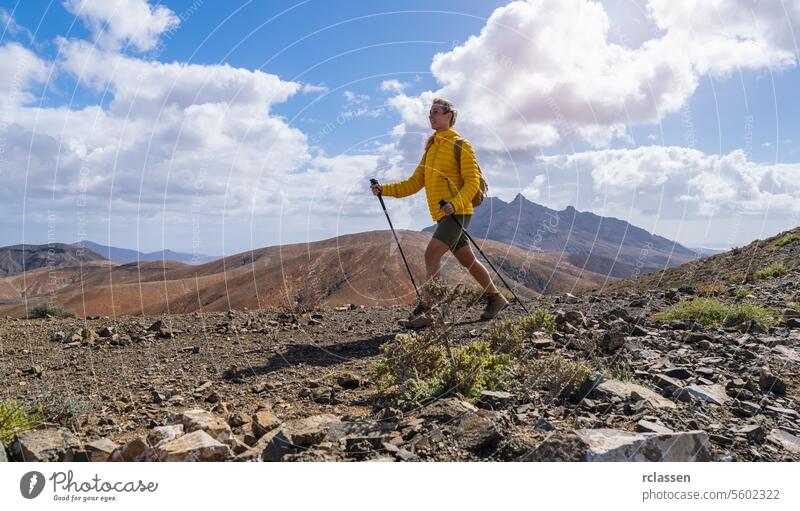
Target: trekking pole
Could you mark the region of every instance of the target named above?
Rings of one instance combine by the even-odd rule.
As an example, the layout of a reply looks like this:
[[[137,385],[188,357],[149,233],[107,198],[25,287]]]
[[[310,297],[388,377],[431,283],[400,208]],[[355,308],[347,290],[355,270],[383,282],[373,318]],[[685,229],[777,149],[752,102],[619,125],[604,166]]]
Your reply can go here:
[[[458,218],[454,215],[450,215],[470,241],[487,262],[501,280],[506,287],[511,293],[527,314],[531,313],[519,298],[490,260],[470,235],[464,228]],[[448,202],[444,200],[439,200],[440,209],[444,207]]]
[[[419,301],[421,304],[423,301],[418,289],[409,265],[407,261],[392,223],[382,197],[382,193],[378,193],[378,197],[382,208],[385,214],[391,230],[400,252],[404,263]],[[371,185],[375,185],[379,183],[374,178],[370,180]]]

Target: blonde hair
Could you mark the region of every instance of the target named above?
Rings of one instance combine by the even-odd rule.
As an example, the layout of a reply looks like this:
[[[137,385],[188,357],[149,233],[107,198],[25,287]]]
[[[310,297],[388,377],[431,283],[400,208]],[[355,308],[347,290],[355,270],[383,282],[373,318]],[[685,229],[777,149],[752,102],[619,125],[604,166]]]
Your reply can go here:
[[[452,112],[450,124],[450,128],[454,125],[457,117],[457,111],[454,106],[452,102],[446,99],[442,98],[435,98],[432,102],[433,105],[438,105],[444,107],[444,113]]]

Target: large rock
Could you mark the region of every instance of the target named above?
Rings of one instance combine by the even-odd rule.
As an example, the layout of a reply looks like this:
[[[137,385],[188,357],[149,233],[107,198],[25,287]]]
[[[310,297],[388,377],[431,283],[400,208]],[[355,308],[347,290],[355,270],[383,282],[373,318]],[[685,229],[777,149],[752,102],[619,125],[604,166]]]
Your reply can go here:
[[[452,428],[457,442],[462,448],[473,451],[478,451],[495,445],[501,437],[495,425],[489,418],[474,413],[466,416],[458,420],[456,425]]]
[[[789,452],[795,454],[800,454],[800,438],[782,429],[773,429],[768,435],[767,439],[779,445]]]
[[[86,453],[90,461],[95,462],[101,462],[108,461],[110,458],[112,453],[119,447],[116,443],[109,439],[104,437],[88,443],[85,446]]]
[[[601,394],[617,396],[624,400],[628,400],[634,398],[643,399],[650,403],[653,407],[661,409],[670,409],[678,407],[675,403],[644,386],[618,380],[608,380],[601,383],[596,387],[596,391]]]
[[[467,402],[454,398],[447,398],[437,400],[424,408],[420,414],[421,417],[442,422],[450,422],[454,420],[476,412],[478,411],[477,407]]]
[[[714,404],[721,405],[725,404],[731,401],[733,399],[728,396],[724,386],[717,384],[710,385],[690,385],[680,390],[678,397],[680,399],[689,396]]]
[[[300,450],[314,446],[323,442],[333,430],[337,430],[341,422],[338,417],[328,414],[322,414],[300,419],[289,420],[280,426],[265,433],[252,448],[237,456],[237,460],[245,460],[257,458],[263,461],[281,461],[285,455],[296,453]]]
[[[251,425],[253,434],[257,439],[280,425],[280,421],[270,410],[260,410],[253,415]]]
[[[160,443],[155,449],[158,459],[162,461],[223,461],[231,456],[231,452],[227,445],[221,443],[202,430],[199,429],[181,436],[175,439]]]
[[[612,429],[582,429],[574,432],[583,444],[584,453],[583,458],[587,461],[660,461],[675,462],[698,461],[712,461],[712,455],[709,449],[709,441],[707,433],[700,431],[693,431],[661,434],[655,433],[635,433],[628,431]]]
[[[168,416],[167,425],[181,424],[185,433],[190,433],[199,430],[205,431],[210,436],[220,442],[226,443],[230,442],[233,436],[232,431],[229,425],[223,418],[203,409],[194,409],[176,413],[172,413]]]
[[[49,428],[48,429],[30,430],[16,433],[9,447],[12,458],[16,461],[83,461],[86,457],[82,444],[78,438],[65,428]]]
[[[152,461],[156,460],[154,451],[143,438],[136,438],[113,451],[108,461],[117,462]]]
[[[284,425],[284,432],[292,443],[297,446],[306,447],[320,443],[324,440],[330,428],[334,425],[339,423],[340,419],[334,415],[326,414],[322,414],[289,421]]]
[[[150,446],[155,446],[162,442],[169,442],[183,435],[184,433],[184,428],[182,424],[173,424],[166,426],[159,426],[154,428],[148,433],[147,442]]]

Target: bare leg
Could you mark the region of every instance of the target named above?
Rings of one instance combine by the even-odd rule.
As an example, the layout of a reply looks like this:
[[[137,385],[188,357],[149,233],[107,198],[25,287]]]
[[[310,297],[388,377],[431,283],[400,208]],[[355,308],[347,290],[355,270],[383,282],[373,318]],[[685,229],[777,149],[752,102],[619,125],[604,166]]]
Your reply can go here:
[[[486,268],[481,262],[477,260],[469,244],[457,249],[454,255],[461,265],[466,268],[479,284],[483,287],[487,294],[492,294],[498,292]]]
[[[449,249],[447,244],[437,239],[432,238],[427,246],[425,253],[426,275],[426,282],[431,280],[437,277],[440,269],[440,260]],[[430,305],[432,301],[431,297],[425,292],[425,286],[423,286],[422,295],[426,303]]]

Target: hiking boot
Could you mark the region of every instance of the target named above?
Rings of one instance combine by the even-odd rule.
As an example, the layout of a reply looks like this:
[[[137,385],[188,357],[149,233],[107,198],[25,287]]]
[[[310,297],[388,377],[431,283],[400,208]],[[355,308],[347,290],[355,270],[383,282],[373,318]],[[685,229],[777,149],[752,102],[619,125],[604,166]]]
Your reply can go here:
[[[500,292],[487,295],[487,304],[485,309],[481,316],[482,319],[492,319],[497,316],[498,313],[507,306],[509,302]]]
[[[409,316],[409,320],[413,320],[418,317],[431,311],[431,307],[426,304],[419,302],[415,308]]]
[[[427,327],[433,324],[432,318],[430,317],[430,313],[423,313],[414,318],[407,321],[403,322],[402,326],[409,329],[419,329]]]
[[[402,322],[402,326],[406,328],[423,328],[432,325],[432,320],[431,316],[433,308],[421,302],[420,301],[410,315],[407,321]]]

